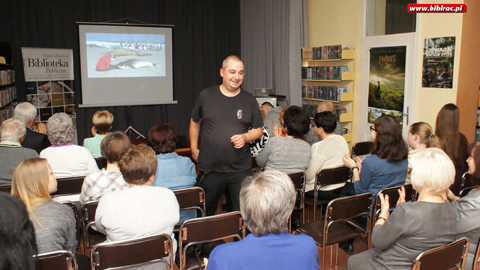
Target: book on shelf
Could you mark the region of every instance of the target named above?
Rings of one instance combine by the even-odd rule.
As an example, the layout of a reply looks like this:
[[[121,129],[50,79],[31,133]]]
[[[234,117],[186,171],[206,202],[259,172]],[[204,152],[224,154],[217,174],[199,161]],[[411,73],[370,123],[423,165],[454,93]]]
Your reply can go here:
[[[301,70],[302,79],[315,80],[341,80],[342,78],[342,73],[346,71],[348,71],[348,66],[304,66]]]
[[[302,60],[322,60],[341,59],[342,57],[342,51],[350,48],[349,47],[348,45],[330,45],[328,46],[314,47],[306,48],[302,48]]]
[[[339,101],[342,101],[342,94],[348,91],[348,88],[346,87],[338,87],[337,94],[338,92],[337,96]]]

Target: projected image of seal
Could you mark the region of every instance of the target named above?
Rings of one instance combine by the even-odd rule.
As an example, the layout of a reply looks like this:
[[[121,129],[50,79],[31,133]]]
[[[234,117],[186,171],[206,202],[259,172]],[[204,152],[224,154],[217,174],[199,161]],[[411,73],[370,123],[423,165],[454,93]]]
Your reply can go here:
[[[148,61],[134,59],[130,59],[125,61],[124,61],[117,64],[116,67],[119,69],[135,69],[140,68],[153,67],[158,65]]]

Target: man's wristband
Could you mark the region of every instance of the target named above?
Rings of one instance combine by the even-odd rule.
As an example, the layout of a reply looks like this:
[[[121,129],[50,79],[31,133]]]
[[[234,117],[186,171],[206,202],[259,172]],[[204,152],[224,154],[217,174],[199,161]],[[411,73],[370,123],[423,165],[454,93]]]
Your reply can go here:
[[[354,169],[358,169],[359,171],[359,167],[357,166],[355,166],[350,169],[350,170],[352,173]]]

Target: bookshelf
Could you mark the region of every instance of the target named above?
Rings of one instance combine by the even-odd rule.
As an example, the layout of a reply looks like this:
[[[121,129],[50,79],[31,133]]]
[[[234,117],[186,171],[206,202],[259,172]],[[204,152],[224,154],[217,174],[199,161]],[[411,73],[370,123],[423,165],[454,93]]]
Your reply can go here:
[[[17,97],[17,93],[15,85],[15,71],[12,64],[7,64],[5,59],[2,55],[4,54],[9,55],[10,52],[6,52],[0,51],[0,123],[7,119],[11,118],[13,115],[13,111],[14,107],[12,103]]]
[[[316,107],[321,101],[331,101],[335,105],[337,112],[337,121],[342,125],[342,129],[347,132],[343,135],[348,143],[352,143],[352,134],[354,90],[355,70],[354,72],[355,49],[350,49],[342,45],[336,45],[334,46],[328,46],[308,48],[302,48],[302,100],[303,106],[307,108],[313,118]],[[330,52],[335,51],[335,53]]]

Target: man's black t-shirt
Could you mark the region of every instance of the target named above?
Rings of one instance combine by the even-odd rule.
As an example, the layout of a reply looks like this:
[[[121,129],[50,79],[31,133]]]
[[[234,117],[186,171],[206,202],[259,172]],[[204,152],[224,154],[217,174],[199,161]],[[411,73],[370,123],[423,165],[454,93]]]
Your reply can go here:
[[[247,133],[250,126],[253,129],[264,126],[259,106],[252,94],[242,90],[235,97],[226,97],[220,90],[218,85],[203,90],[199,95],[196,101],[192,114],[193,121],[197,122],[202,120],[201,141],[199,157],[199,169],[204,172],[234,172],[248,170],[251,166],[250,144],[246,143],[242,149],[236,149],[230,139],[233,135]]]

